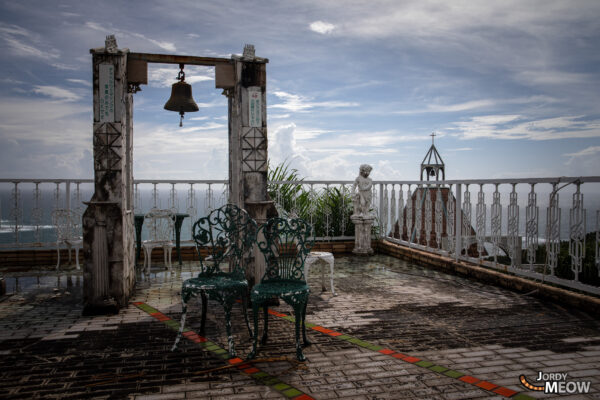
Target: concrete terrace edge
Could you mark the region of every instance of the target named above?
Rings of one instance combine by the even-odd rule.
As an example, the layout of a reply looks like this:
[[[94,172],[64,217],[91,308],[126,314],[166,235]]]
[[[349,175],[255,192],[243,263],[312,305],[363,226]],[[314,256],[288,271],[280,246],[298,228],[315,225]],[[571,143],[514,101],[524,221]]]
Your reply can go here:
[[[435,254],[389,242],[380,239],[376,244],[376,253],[385,254],[411,262],[425,265],[453,274],[475,279],[483,282],[492,284],[521,293],[532,293],[535,297],[554,301],[559,304],[565,304],[587,312],[597,317],[600,316],[600,299],[590,296],[524,278],[493,270],[468,262]]]
[[[376,253],[388,255],[415,263],[424,264],[430,267],[449,273],[474,279],[523,293],[535,292],[535,297],[551,300],[560,304],[565,304],[587,312],[597,317],[600,317],[600,299],[598,298],[497,271],[464,261],[457,261],[453,258],[431,253],[382,240],[372,240],[372,246]],[[34,250],[22,250],[0,251],[0,272],[22,271],[23,267],[43,264],[49,269],[54,269],[56,265],[56,249],[36,249]],[[350,255],[354,246],[354,241],[332,241],[328,242],[316,242],[313,251],[330,251],[336,255]],[[186,246],[182,249],[182,258],[188,262],[197,258],[195,247]],[[65,260],[65,265],[60,267],[68,269],[67,257],[67,249],[62,249],[61,254],[61,259]],[[153,260],[161,261],[163,256],[160,250],[156,249],[153,253]],[[143,252],[142,259],[137,262],[143,263]]]

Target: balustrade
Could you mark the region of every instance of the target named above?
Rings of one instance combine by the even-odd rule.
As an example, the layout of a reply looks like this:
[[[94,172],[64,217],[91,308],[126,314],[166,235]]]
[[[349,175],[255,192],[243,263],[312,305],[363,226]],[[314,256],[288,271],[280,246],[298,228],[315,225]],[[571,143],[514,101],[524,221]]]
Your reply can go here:
[[[494,268],[599,294],[600,270],[600,177],[432,181],[373,181],[372,213],[376,218],[373,233],[393,242],[479,263]],[[51,211],[56,208],[70,208],[82,213],[84,209],[82,201],[90,199],[92,192],[92,179],[1,179],[0,184],[0,205],[4,205],[0,221],[0,248],[17,248],[49,246],[54,243],[54,232],[50,223]],[[269,192],[279,211],[307,219],[315,228],[316,239],[347,240],[353,238],[354,230],[350,217],[353,211],[350,189],[353,181],[269,181]],[[228,202],[226,180],[134,180],[134,213],[142,214],[153,208],[171,208],[176,212],[190,214],[183,226],[190,227],[193,220]],[[182,229],[183,242],[190,238],[190,229]],[[475,197],[474,211],[471,196]]]
[[[383,198],[379,208],[389,207],[389,211],[382,210],[379,215],[386,218],[396,217],[381,222],[379,226],[392,226],[384,235],[386,240],[461,259],[479,263],[489,267],[594,293],[600,295],[600,243],[600,177],[546,178],[419,182],[411,181],[387,181],[373,182],[379,185]],[[397,199],[406,199],[397,212],[391,210],[396,204],[387,199],[385,194],[387,186],[398,187]],[[476,193],[475,216],[472,215],[472,191]],[[558,192],[567,194],[570,204],[565,203]],[[568,221],[563,221],[562,209],[568,209]],[[539,204],[540,192],[547,203]],[[545,215],[540,213],[540,207],[547,209]],[[595,242],[586,246],[586,240]],[[412,190],[411,185],[416,185],[416,190]]]

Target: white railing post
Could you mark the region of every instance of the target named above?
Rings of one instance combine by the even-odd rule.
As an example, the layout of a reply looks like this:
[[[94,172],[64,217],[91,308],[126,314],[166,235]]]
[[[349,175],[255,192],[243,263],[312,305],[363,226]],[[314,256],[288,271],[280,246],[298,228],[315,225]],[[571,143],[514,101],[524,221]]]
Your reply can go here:
[[[65,208],[70,211],[71,207],[70,190],[70,186],[71,182],[70,181],[66,181],[65,192],[66,199],[65,200]]]
[[[462,221],[463,217],[461,203],[462,205],[462,187],[461,183],[457,183],[455,187],[456,194],[455,209],[455,258],[457,261],[460,256],[462,247]]]

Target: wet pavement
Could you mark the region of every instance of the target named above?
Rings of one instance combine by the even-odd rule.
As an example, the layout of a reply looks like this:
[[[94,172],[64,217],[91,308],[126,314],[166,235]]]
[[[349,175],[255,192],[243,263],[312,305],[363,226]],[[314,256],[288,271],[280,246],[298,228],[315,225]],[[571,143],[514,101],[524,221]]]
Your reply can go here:
[[[0,297],[0,399],[61,398],[171,399],[190,398],[217,399],[260,399],[265,398],[318,399],[515,399],[538,398],[600,399],[600,320],[588,314],[556,303],[538,300],[529,293],[518,293],[421,267],[388,256],[378,255],[369,258],[335,257],[335,296],[321,290],[320,262],[313,267],[309,279],[312,292],[307,312],[308,334],[312,344],[303,350],[309,361],[302,364],[295,362],[293,313],[285,303],[271,308],[268,343],[260,347],[257,362],[247,363],[242,360],[252,347],[240,307],[234,307],[233,327],[239,359],[228,360],[223,308],[210,301],[205,338],[199,335],[200,303],[190,303],[187,325],[191,330],[175,352],[171,352],[181,314],[180,283],[198,272],[194,263],[186,263],[170,272],[155,264],[149,277],[140,276],[131,305],[114,316],[82,317],[81,275],[77,270],[4,273],[8,295]],[[566,390],[590,383],[588,394],[560,395],[528,390],[520,381],[520,376],[536,386],[545,384],[536,380],[540,373],[567,373],[563,386]]]

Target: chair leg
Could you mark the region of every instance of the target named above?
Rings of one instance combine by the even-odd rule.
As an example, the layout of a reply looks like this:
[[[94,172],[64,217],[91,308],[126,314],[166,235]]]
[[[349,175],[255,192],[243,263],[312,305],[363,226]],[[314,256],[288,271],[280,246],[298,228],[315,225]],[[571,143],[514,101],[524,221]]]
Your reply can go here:
[[[57,244],[57,261],[56,270],[59,270],[60,260],[60,247],[58,243]]]
[[[232,304],[225,303],[224,306],[225,315],[226,323],[226,331],[228,343],[230,357],[236,357],[236,352],[234,346],[234,342],[232,333],[231,320],[231,312]]]
[[[146,273],[149,274],[151,270],[151,256],[153,248],[152,247],[148,247],[146,250],[146,257],[147,261],[146,268]]]
[[[187,311],[187,303],[183,294],[182,295],[182,315],[180,321],[180,327],[176,338],[171,350],[172,351],[176,350],[181,339],[185,324]]]
[[[256,299],[252,299],[253,319],[254,326],[253,339],[253,346],[251,352],[247,355],[247,359],[253,359],[257,356],[258,338],[258,314],[260,305]]]
[[[170,272],[172,269],[172,247],[169,246],[168,251],[168,266]]]
[[[242,301],[242,309],[247,327],[250,337],[251,338],[253,337],[253,333],[251,328],[250,327],[247,310],[247,302],[246,291],[243,291],[241,295]]]
[[[263,306],[264,318],[264,327],[263,334],[261,340],[261,344],[266,344],[268,339],[268,302],[265,302]]]
[[[75,251],[76,257],[75,255],[76,261],[76,266],[77,270],[80,270],[80,267],[78,257],[79,251],[79,247],[75,246]]]
[[[306,357],[304,355],[302,351],[302,346],[300,340],[300,326],[302,322],[302,314],[304,307],[302,304],[294,306],[295,322],[295,331],[296,347],[296,351],[297,359],[302,362],[306,361]]]
[[[304,347],[309,346],[312,344],[308,339],[306,333],[305,319],[307,306],[308,301],[306,301],[303,308],[302,313],[301,319],[302,325],[302,332]]]
[[[203,337],[205,334],[205,326],[207,310],[207,297],[205,292],[201,291],[202,308],[201,323],[200,329],[200,333]]]

